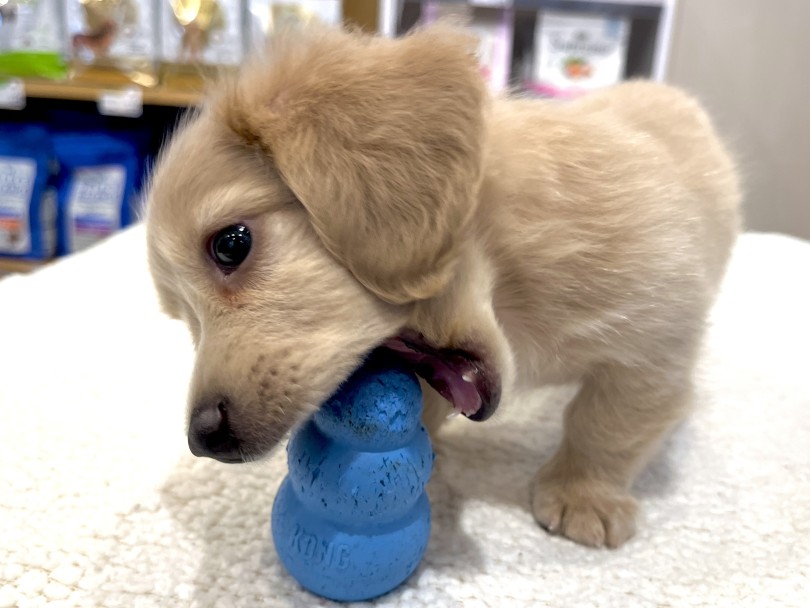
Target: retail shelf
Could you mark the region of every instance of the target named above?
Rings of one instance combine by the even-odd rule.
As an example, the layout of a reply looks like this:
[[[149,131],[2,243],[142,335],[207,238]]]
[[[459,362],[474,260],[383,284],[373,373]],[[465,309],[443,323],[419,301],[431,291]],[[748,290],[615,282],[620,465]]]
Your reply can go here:
[[[0,275],[14,273],[25,273],[30,272],[45,265],[48,261],[41,261],[25,260],[14,258],[8,258],[0,256]]]
[[[110,87],[93,84],[28,80],[24,82],[26,96],[30,98],[59,99],[85,101],[98,101],[105,94],[117,89]],[[142,88],[142,105],[183,107],[197,105],[201,98],[201,92],[193,89],[177,89],[163,86],[148,88]]]

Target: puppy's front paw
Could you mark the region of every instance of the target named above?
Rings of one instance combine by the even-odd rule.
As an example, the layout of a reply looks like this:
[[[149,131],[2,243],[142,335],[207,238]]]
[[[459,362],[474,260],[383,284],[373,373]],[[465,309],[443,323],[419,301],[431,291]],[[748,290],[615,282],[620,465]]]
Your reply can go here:
[[[635,533],[635,522],[638,506],[634,498],[622,490],[600,482],[585,479],[563,480],[551,478],[542,469],[534,479],[532,491],[532,510],[535,518],[542,527],[552,533],[562,535],[586,546],[618,548]]]

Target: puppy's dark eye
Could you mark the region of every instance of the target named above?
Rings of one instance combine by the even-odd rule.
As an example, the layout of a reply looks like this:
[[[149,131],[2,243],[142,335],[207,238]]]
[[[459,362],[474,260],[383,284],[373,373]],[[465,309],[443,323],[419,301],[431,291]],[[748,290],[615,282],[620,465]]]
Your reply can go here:
[[[227,227],[219,231],[210,239],[209,252],[213,260],[222,268],[232,270],[239,266],[247,257],[251,249],[252,239],[250,231],[245,225],[238,224]]]

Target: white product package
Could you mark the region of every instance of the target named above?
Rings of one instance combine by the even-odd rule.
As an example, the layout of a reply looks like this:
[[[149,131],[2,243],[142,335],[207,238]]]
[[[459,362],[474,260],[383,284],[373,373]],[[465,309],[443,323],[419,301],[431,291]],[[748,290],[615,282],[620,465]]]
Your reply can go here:
[[[342,20],[342,4],[340,0],[305,0],[299,1],[273,0],[249,0],[249,10],[250,45],[252,49],[261,48],[267,39],[272,37],[273,33],[279,29],[290,25],[303,24],[314,21],[329,25],[339,25]]]
[[[544,11],[537,18],[534,56],[528,88],[544,95],[559,97],[569,97],[618,83],[623,77],[625,65],[629,32],[629,22],[627,18]]]
[[[231,66],[238,65],[244,57],[245,45],[243,3],[239,0],[160,0],[161,10],[161,57],[163,61],[172,64],[208,65],[215,66]]]

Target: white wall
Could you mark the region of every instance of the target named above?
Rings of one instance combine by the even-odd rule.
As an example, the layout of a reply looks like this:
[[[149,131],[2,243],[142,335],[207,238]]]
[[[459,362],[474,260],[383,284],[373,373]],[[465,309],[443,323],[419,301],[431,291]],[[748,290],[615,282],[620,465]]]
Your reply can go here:
[[[678,0],[668,80],[690,90],[703,100],[740,161],[746,189],[746,225],[751,230],[786,232],[810,239],[810,0]]]

